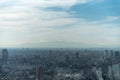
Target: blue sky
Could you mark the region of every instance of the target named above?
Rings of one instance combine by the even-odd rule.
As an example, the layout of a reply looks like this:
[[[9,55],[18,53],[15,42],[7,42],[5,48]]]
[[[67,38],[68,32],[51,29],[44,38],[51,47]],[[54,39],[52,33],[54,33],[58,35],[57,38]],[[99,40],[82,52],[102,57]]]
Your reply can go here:
[[[0,43],[0,47],[23,47],[44,48],[93,48],[97,48],[101,47],[106,48],[116,48],[120,47],[120,41],[119,43],[120,37],[120,9],[120,1],[118,0],[35,0],[0,0],[0,37],[1,35]]]

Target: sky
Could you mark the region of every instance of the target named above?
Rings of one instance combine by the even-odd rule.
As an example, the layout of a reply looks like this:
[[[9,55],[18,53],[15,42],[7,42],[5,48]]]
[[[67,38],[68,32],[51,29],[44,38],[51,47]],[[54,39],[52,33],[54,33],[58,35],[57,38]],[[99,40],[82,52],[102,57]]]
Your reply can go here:
[[[108,47],[112,48],[116,47],[120,47],[120,41],[119,43],[120,37],[120,0],[0,0],[0,47],[15,47],[40,48],[99,48],[99,47],[103,48],[108,48]]]

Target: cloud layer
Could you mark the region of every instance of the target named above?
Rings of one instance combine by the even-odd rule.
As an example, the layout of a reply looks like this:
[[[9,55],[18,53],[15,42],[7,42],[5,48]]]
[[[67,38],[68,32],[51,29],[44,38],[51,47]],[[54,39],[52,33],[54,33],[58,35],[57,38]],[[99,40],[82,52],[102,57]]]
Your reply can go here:
[[[119,30],[119,23],[113,23],[119,20],[120,20],[120,17],[116,16],[113,16],[109,15],[104,17],[104,19],[96,21],[94,20],[91,21],[83,17],[76,17],[77,15],[77,11],[70,10],[72,9],[70,8],[76,5],[82,5],[95,2],[94,0],[71,0],[67,1],[63,0],[35,0],[37,1],[31,0],[4,0],[0,0],[0,5],[1,3],[0,10],[0,37],[1,35],[0,43],[1,47],[72,47],[76,48],[81,47],[107,47],[112,46],[117,47],[115,46],[120,46],[119,40],[120,38],[117,36],[120,36]],[[60,8],[63,10],[51,10],[51,8]],[[100,0],[98,0],[99,3]]]

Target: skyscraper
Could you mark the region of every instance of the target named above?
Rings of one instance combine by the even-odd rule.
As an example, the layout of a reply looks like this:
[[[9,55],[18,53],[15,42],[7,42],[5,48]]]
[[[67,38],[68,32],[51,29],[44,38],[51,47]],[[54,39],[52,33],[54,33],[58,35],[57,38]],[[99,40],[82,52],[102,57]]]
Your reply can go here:
[[[76,59],[79,59],[79,52],[77,52],[75,53]]]
[[[108,50],[105,50],[106,58],[108,56],[109,52]]]
[[[6,49],[2,49],[2,59],[4,63],[7,63],[9,57],[8,50]]]
[[[36,73],[37,71],[37,80],[44,80],[44,71],[43,67],[38,67]]]

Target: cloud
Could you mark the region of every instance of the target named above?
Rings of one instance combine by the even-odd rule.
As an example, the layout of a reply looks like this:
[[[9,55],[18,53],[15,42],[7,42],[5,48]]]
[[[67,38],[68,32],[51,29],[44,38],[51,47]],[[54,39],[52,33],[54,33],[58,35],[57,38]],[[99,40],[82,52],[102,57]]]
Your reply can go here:
[[[56,7],[69,8],[72,6],[74,6],[76,4],[84,4],[92,1],[94,0],[66,0],[68,1],[64,0],[35,0],[37,1],[31,0],[28,1],[22,0],[19,1],[23,2],[28,5],[30,6],[32,6],[30,5],[44,8],[51,7]]]
[[[66,10],[60,11],[56,11],[46,10],[46,8],[53,7],[60,7],[64,9],[69,9],[73,6],[77,4],[83,4],[94,1],[95,0],[71,0],[67,1],[63,0],[35,0],[37,1],[31,0],[20,0],[14,1],[16,0],[10,0],[13,2],[12,5],[5,5],[3,9],[3,6],[0,11],[0,37],[1,35],[0,44],[3,46],[12,46],[17,47],[24,46],[29,47],[33,45],[35,46],[33,47],[40,47],[44,45],[49,47],[51,46],[56,47],[75,47],[90,46],[88,47],[95,46],[105,46],[120,45],[118,42],[119,38],[117,37],[120,35],[119,30],[120,30],[118,26],[119,25],[111,24],[109,23],[116,20],[119,20],[118,16],[109,16],[102,20],[96,21],[90,21],[84,18],[78,18],[74,17],[76,16],[75,12],[73,13],[70,12]],[[11,3],[10,1],[6,0],[1,0],[0,3],[1,4],[6,4]]]
[[[52,7],[61,7],[66,8],[64,7],[70,8],[70,7],[75,5],[76,4],[84,4],[95,0],[67,0],[69,1],[61,0],[39,0],[33,1],[35,0],[28,0],[30,1],[26,0],[16,0],[18,1],[14,0],[1,0],[0,3],[0,4],[4,4],[2,5],[7,6],[6,4],[8,4],[8,3],[13,5],[10,6],[15,6],[19,5],[26,6],[30,6],[34,7],[32,6],[37,7],[35,6],[43,8]]]

